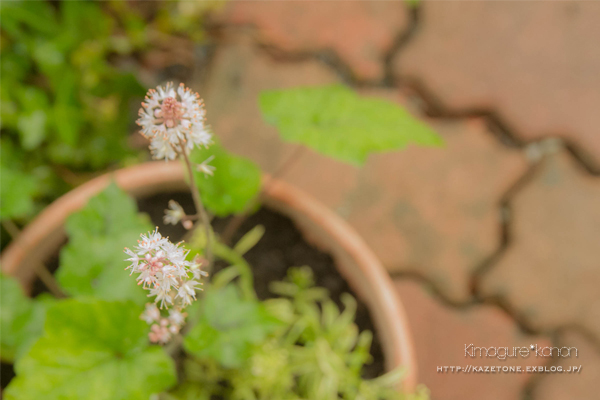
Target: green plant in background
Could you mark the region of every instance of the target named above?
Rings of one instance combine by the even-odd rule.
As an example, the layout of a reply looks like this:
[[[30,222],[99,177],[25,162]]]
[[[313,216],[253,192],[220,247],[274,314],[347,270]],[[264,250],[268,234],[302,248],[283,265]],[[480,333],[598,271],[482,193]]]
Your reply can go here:
[[[260,108],[266,121],[276,126],[284,140],[305,145],[325,155],[347,162],[362,165],[370,154],[378,152],[386,152],[401,149],[410,143],[423,146],[441,146],[442,139],[426,125],[412,116],[395,103],[381,99],[361,97],[349,88],[339,85],[333,86],[266,91],[260,94]]]
[[[0,90],[2,132],[0,170],[2,177],[2,203],[0,211],[3,219],[27,219],[45,204],[85,180],[85,174],[104,168],[137,160],[140,156],[127,145],[128,134],[132,129],[132,100],[141,99],[145,91],[138,80],[140,64],[146,52],[173,46],[171,38],[176,35],[182,40],[202,41],[204,34],[201,23],[205,12],[220,3],[216,1],[188,2],[166,1],[155,2],[31,1],[5,1],[0,4],[1,9],[0,64],[2,83]]]
[[[360,332],[354,321],[357,302],[349,295],[342,296],[344,307],[341,311],[322,288],[315,287],[310,267],[290,268],[286,280],[273,283],[271,291],[280,297],[260,302],[254,292],[252,270],[243,255],[259,241],[265,228],[254,227],[232,247],[212,230],[210,216],[244,215],[255,208],[260,190],[260,171],[252,162],[229,154],[214,139],[204,122],[204,110],[197,95],[186,88],[170,85],[149,91],[138,121],[156,159],[180,159],[187,171],[196,213],[187,216],[180,205],[171,201],[164,221],[189,228],[189,245],[173,244],[156,230],[143,235],[134,250],[126,249],[129,264],[123,260],[122,246],[149,229],[148,217],[138,214],[133,200],[113,184],[67,220],[68,244],[62,249],[56,279],[69,299],[56,299],[43,295],[28,300],[12,278],[2,276],[2,360],[15,363],[16,376],[3,393],[8,400],[27,398],[66,399],[147,399],[154,393],[164,400],[210,399],[217,397],[242,400],[267,399],[364,400],[427,399],[426,389],[406,395],[395,390],[403,377],[400,369],[374,379],[365,379],[360,375],[364,365],[370,361],[371,331]],[[307,145],[324,154],[353,163],[363,163],[370,153],[399,149],[410,143],[440,146],[441,138],[392,102],[363,98],[343,86],[264,92],[260,100],[265,119],[278,126],[284,139]],[[226,265],[207,282],[203,297],[197,296],[203,269],[212,269],[217,259]],[[155,301],[141,310],[148,297]]]
[[[3,207],[2,218],[16,218],[31,215],[35,210],[31,199],[43,196],[55,197],[69,187],[58,175],[62,167],[87,170],[99,169],[133,154],[126,144],[130,121],[129,113],[121,111],[129,108],[130,99],[142,96],[144,92],[134,75],[118,69],[108,62],[109,55],[132,51],[119,43],[114,19],[104,11],[99,3],[87,2],[60,2],[58,9],[49,2],[24,2],[2,2],[2,56],[1,60],[2,80],[1,98],[2,104],[2,145],[3,149],[2,176],[18,176],[29,190],[16,193],[11,190],[3,190],[1,194],[10,207]]]

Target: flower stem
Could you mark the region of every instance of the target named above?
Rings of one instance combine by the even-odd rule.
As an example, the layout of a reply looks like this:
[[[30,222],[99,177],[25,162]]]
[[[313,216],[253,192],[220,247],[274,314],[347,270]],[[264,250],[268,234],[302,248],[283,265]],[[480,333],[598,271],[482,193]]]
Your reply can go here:
[[[181,145],[182,151],[181,151],[187,167],[190,183],[192,195],[199,221],[196,223],[201,223],[204,227],[206,235],[206,258],[210,266],[212,263],[212,228],[208,214],[202,203],[199,189],[194,178],[192,165],[182,143]]]
[[[67,297],[56,280],[55,280],[54,276],[46,267],[42,262],[35,262],[34,266],[34,270],[37,276],[47,288],[51,294],[58,298],[65,298]],[[11,220],[7,219],[2,219],[2,226],[4,227],[14,241],[20,234],[20,230],[15,223]]]

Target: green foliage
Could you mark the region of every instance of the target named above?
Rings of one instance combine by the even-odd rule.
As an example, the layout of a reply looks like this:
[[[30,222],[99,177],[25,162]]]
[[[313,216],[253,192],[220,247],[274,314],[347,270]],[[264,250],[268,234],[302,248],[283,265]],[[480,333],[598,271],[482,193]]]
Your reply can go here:
[[[108,300],[132,300],[139,304],[144,304],[147,300],[146,293],[124,269],[128,264],[123,249],[125,244],[134,244],[141,234],[153,229],[146,215],[137,214],[137,207],[133,199],[112,182],[103,192],[91,199],[83,209],[69,216],[66,227],[70,242],[61,250],[59,268],[56,275],[61,286],[71,295],[89,295]]]
[[[241,299],[235,282],[219,289],[207,291],[201,319],[187,335],[184,348],[194,356],[184,362],[184,382],[164,398],[171,399],[210,399],[214,396],[235,400],[262,399],[301,399],[324,400],[349,399],[379,400],[398,399],[428,399],[425,391],[405,396],[394,389],[402,377],[401,371],[394,371],[373,380],[363,379],[360,374],[364,364],[370,361],[371,332],[359,332],[353,321],[357,304],[349,294],[342,298],[345,308],[341,313],[324,289],[314,287],[312,273],[308,267],[290,269],[287,280],[273,284],[274,292],[283,296],[260,303]],[[254,310],[259,303],[268,319],[259,318]],[[216,275],[230,273],[226,269]],[[214,282],[223,281],[217,275]],[[246,343],[244,351],[239,343]],[[274,320],[281,321],[273,325]]]
[[[17,376],[9,385],[4,394],[7,400],[19,399],[104,400],[147,400],[151,394],[159,392],[173,385],[176,380],[173,360],[158,346],[148,346],[146,324],[139,319],[141,309],[131,302],[108,302],[96,300],[65,300],[49,308],[43,336],[35,343],[24,357],[18,360],[15,367]]]
[[[0,217],[5,218],[23,218],[31,215],[39,209],[39,204],[33,201],[52,187],[62,190],[66,189],[52,172],[52,167],[48,165],[40,165],[34,166],[23,151],[6,137],[3,132],[0,142],[0,193]]]
[[[194,178],[200,190],[203,202],[207,209],[216,215],[221,217],[245,211],[250,201],[256,197],[260,189],[261,178],[260,169],[250,160],[236,156],[228,152],[219,144],[215,143],[207,149],[196,149],[191,153],[190,158],[193,163],[200,164],[211,156],[215,156],[209,164],[217,168],[212,176],[206,176],[202,172],[194,171]]]
[[[36,181],[34,177],[25,174],[20,171],[5,167],[0,163],[0,191],[1,195],[0,204],[0,216],[3,218],[17,218],[28,214],[32,212],[34,208],[34,204],[32,200],[32,196],[36,191]]]
[[[411,143],[424,146],[438,146],[442,144],[442,139],[423,123],[413,117],[398,105],[386,100],[374,98],[362,98],[345,86],[335,85],[324,87],[263,91],[260,96],[260,107],[266,121],[276,126],[284,140],[305,144],[317,151],[340,160],[356,164],[363,164],[371,153],[395,150],[400,149]]]
[[[23,355],[35,340],[41,335],[47,308],[53,301],[52,297],[40,296],[34,300],[25,296],[18,282],[13,278],[0,273],[0,353],[2,361],[7,362],[11,362]]]
[[[127,108],[130,98],[143,96],[144,90],[131,74],[118,70],[108,63],[107,56],[116,51],[113,41],[115,22],[96,2],[61,2],[57,10],[47,1],[2,2],[3,54],[1,64],[3,76],[2,105],[2,128],[18,134],[21,145],[25,151],[34,151],[44,144],[48,161],[74,166],[102,166],[108,161],[114,161],[127,154],[125,142],[130,116],[126,113],[118,113],[119,109]],[[30,83],[44,80],[44,85]]]
[[[246,233],[243,236],[236,244],[233,249],[238,255],[243,255],[253,248],[260,240],[265,233],[265,229],[263,225],[256,225],[250,230]]]
[[[10,145],[15,156],[2,163],[3,188],[2,193],[2,218],[29,218],[45,204],[84,180],[85,174],[112,164],[124,164],[140,158],[127,144],[128,134],[134,130],[135,106],[141,101],[146,90],[138,81],[138,59],[143,59],[145,52],[172,48],[171,36],[176,34],[179,40],[203,40],[204,34],[201,23],[207,10],[215,6],[214,2],[184,2],[172,1],[138,2],[110,1],[13,1],[0,1],[0,49],[2,53],[0,60],[0,127],[2,131],[2,146]],[[4,189],[9,179],[23,182],[22,186],[13,186],[15,194]]]
[[[264,340],[266,336],[278,326],[279,322],[255,299],[242,299],[236,285],[229,285],[219,289],[209,289],[200,306],[202,315],[196,326],[187,335],[184,344],[187,351],[201,357],[206,357],[215,361],[227,368],[241,367],[251,354],[252,346]]]
[[[9,218],[30,216],[34,211],[33,199],[46,196],[55,197],[63,193],[67,187],[47,165],[62,165],[76,169],[102,168],[109,163],[118,161],[132,154],[126,143],[128,129],[131,117],[127,111],[131,100],[143,96],[144,90],[132,74],[113,67],[107,60],[109,55],[116,51],[111,41],[115,32],[115,22],[98,3],[62,1],[57,8],[45,1],[11,1],[1,3],[2,45],[2,56],[0,63],[2,82],[0,93],[3,145],[8,142],[14,143],[20,162],[3,164],[3,169],[25,176],[36,175],[42,167],[52,174],[54,179],[39,180],[29,179],[26,188],[9,197],[21,199],[28,206],[2,215]],[[6,193],[3,189],[3,201]]]

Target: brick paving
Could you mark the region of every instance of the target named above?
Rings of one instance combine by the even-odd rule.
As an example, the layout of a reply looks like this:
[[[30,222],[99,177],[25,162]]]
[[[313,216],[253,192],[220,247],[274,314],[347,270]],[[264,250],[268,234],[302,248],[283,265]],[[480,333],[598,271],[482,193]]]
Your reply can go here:
[[[598,22],[600,3],[592,1],[545,2],[475,1],[423,2],[421,9],[421,24],[418,31],[404,49],[396,54],[394,71],[398,75],[416,79],[432,91],[441,101],[454,110],[477,109],[493,110],[515,129],[519,138],[526,140],[534,140],[554,134],[568,139],[583,153],[593,159],[596,167],[600,169],[600,114],[597,109],[600,102],[600,26]]]
[[[592,2],[423,2],[418,8],[416,28],[399,47],[397,38],[409,29],[409,13],[404,2],[231,2],[214,19],[220,27],[207,79],[194,85],[205,96],[210,124],[226,147],[259,163],[266,172],[274,172],[298,147],[280,141],[274,128],[262,122],[256,99],[261,90],[346,81],[364,94],[388,98],[403,105],[438,131],[446,141],[445,149],[409,148],[403,152],[371,156],[363,168],[346,165],[307,150],[282,177],[313,195],[350,222],[366,240],[393,275],[406,308],[416,342],[421,381],[430,387],[433,399],[521,399],[596,398],[600,383],[600,245],[600,177],[589,171],[600,171],[600,112],[600,45],[600,4]],[[581,374],[542,374],[453,376],[436,373],[434,364],[465,364],[464,341],[486,346],[555,345],[578,347],[578,359],[550,359],[547,366],[582,364]],[[486,115],[496,115],[516,141],[502,140]],[[545,137],[561,137],[569,148],[537,144]],[[443,109],[434,119],[423,112],[438,98]],[[387,59],[392,60],[393,80],[384,79]],[[523,365],[541,365],[540,359],[527,359]],[[332,64],[325,54],[334,54],[340,62]]]
[[[239,26],[248,25],[255,26],[257,39],[260,43],[277,47],[280,51],[292,53],[318,52],[329,51],[338,56],[359,79],[375,79],[382,78],[384,73],[383,62],[386,54],[393,46],[396,36],[405,31],[409,25],[408,11],[402,2],[386,1],[292,1],[283,2],[257,1],[234,1],[228,3],[222,13],[215,16],[219,22],[229,25]]]
[[[597,292],[600,287],[600,247],[598,242],[600,237],[600,180],[587,174],[564,150],[544,158],[527,184],[511,198],[511,211],[513,215],[511,227],[512,243],[483,281],[483,292],[490,296],[502,296],[537,329],[550,329],[570,324],[585,327],[600,339],[600,297]]]
[[[391,153],[372,156],[362,170],[357,184],[348,195],[343,209],[347,219],[360,233],[390,271],[414,273],[424,276],[454,302],[466,301],[470,296],[470,275],[501,246],[500,216],[497,201],[527,169],[525,158],[518,152],[499,146],[481,119],[465,119],[458,121],[429,121],[431,126],[445,139],[445,148],[409,148],[401,153]]]

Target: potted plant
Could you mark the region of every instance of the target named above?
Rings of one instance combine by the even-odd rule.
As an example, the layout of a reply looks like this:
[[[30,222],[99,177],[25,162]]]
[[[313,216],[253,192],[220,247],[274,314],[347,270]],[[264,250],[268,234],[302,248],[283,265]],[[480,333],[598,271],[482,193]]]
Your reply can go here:
[[[32,300],[20,296],[16,281],[2,277],[2,359],[16,361],[16,376],[3,394],[8,398],[149,398],[235,398],[319,399],[423,397],[427,394],[397,392],[402,370],[397,368],[375,379],[361,378],[361,367],[369,360],[370,332],[359,332],[353,321],[356,303],[350,295],[342,296],[343,312],[321,288],[314,287],[310,268],[291,268],[285,278],[271,285],[278,298],[257,300],[252,269],[243,256],[261,239],[262,228],[255,228],[240,236],[230,234],[255,208],[261,178],[255,167],[230,155],[218,146],[204,123],[204,111],[198,96],[185,88],[168,86],[148,93],[138,120],[156,158],[171,160],[181,158],[184,168],[175,163],[146,165],[115,173],[118,185],[136,195],[182,188],[186,171],[195,211],[187,213],[182,205],[170,200],[164,221],[185,227],[187,243],[175,243],[149,227],[148,220],[138,214],[133,200],[115,184],[107,187],[108,175],[89,182],[51,205],[2,256],[2,270],[29,284],[35,270],[21,268],[27,258],[33,266],[60,240],[60,229],[66,217],[95,195],[84,208],[68,217],[66,228],[70,241],[62,249],[55,283],[49,283],[60,300],[44,295]],[[347,160],[364,160],[370,152],[400,147],[409,142],[438,144],[437,136],[395,106],[379,100],[363,100],[345,88],[339,86],[264,93],[260,104],[267,119],[278,125],[284,138],[305,143],[320,151]],[[379,328],[403,322],[388,279],[377,261],[350,229],[306,196],[280,182],[267,179],[264,188],[266,203],[287,213],[338,257],[344,275],[370,306]],[[391,365],[412,363],[408,333],[396,329],[382,329],[384,346],[391,354]],[[239,214],[225,223],[220,235],[214,232],[210,214],[221,216]],[[129,261],[129,273],[118,267],[124,257]],[[130,246],[125,256],[113,250],[118,246]],[[405,388],[412,392],[412,370]],[[399,123],[408,130],[399,134],[395,128]],[[143,233],[135,248],[135,237]],[[239,240],[229,246],[231,236]],[[340,146],[341,137],[349,143]]]

